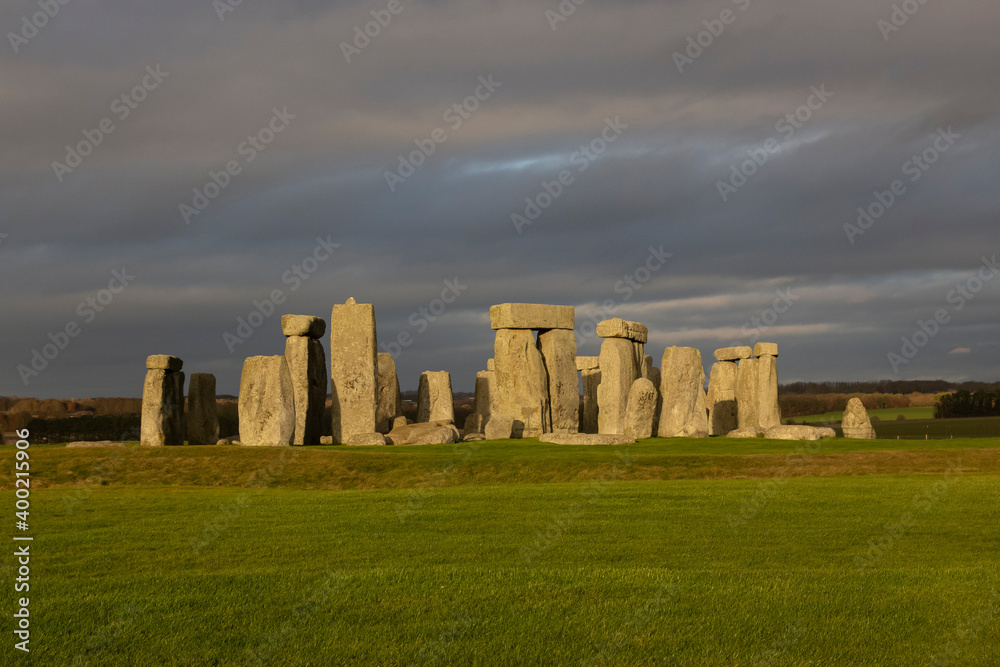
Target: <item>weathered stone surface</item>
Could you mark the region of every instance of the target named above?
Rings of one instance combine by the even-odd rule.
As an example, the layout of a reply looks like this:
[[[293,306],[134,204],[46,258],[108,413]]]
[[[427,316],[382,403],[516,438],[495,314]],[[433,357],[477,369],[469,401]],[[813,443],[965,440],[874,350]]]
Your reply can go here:
[[[385,436],[386,442],[395,445],[448,444],[458,442],[460,439],[458,430],[452,425],[444,425],[432,422],[425,422],[405,425],[395,428]]]
[[[781,424],[778,394],[777,357],[766,355],[758,358],[756,362],[757,396],[757,415],[758,425],[766,429]]]
[[[623,338],[646,344],[648,336],[648,330],[646,326],[638,322],[628,321],[621,318],[612,318],[599,322],[596,326],[596,332],[599,337],[604,338]]]
[[[653,437],[653,427],[654,415],[657,405],[658,392],[651,381],[645,378],[639,378],[633,382],[628,396],[624,429],[624,437],[637,440]]]
[[[636,440],[625,435],[615,434],[551,433],[539,436],[539,442],[548,444],[571,445],[616,445],[633,444]]]
[[[463,430],[466,435],[477,433],[481,434],[489,418],[473,412],[466,417]]]
[[[640,377],[651,380],[652,371],[655,367],[653,357],[650,355],[643,355],[640,373]]]
[[[491,328],[495,330],[510,329],[567,329],[572,330],[574,326],[574,307],[570,306],[518,303],[506,303],[491,306],[490,311]]]
[[[634,348],[630,340],[621,338],[605,338],[602,342],[599,364],[600,368],[600,383],[597,390],[598,404],[598,432],[604,434],[624,434],[624,424],[629,390],[639,374],[634,352]]]
[[[576,356],[576,369],[579,371],[599,369],[599,356]]]
[[[662,397],[660,389],[661,387],[661,370],[657,367],[653,366],[650,370],[648,379],[652,382],[656,392],[656,408],[654,412],[653,423],[653,428],[652,432],[654,436],[658,434],[658,427],[660,418],[662,411]]]
[[[188,408],[186,418],[186,432],[188,445],[215,445],[219,439],[219,425],[217,415],[216,390],[216,379],[214,375],[203,373],[193,373],[190,378],[188,396]]]
[[[833,438],[837,437],[837,433],[833,428],[825,427],[814,427],[819,431],[822,438]]]
[[[320,439],[320,444],[323,445],[333,445],[333,437],[331,436],[321,436]]]
[[[333,306],[330,323],[331,386],[332,394],[332,435],[336,443],[343,443],[353,434],[376,432],[377,378],[377,341],[374,308],[372,304],[358,304],[351,297],[346,303]]]
[[[220,438],[216,443],[216,445],[222,446],[223,445],[231,445],[236,444],[232,438]]]
[[[401,416],[395,418],[392,423],[392,428],[394,429],[404,427],[411,423],[406,417],[401,415]]]
[[[524,329],[499,329],[496,334],[494,356],[496,364],[496,374],[499,411],[523,422],[525,431],[528,437],[551,431],[550,406],[548,392],[548,377],[541,354],[538,350],[532,332]]]
[[[712,365],[707,396],[707,405],[709,412],[710,435],[725,435],[738,427],[738,415],[736,395],[737,373],[737,364],[729,361],[720,361]]]
[[[480,441],[485,440],[484,434],[477,432],[473,433],[468,433],[463,436],[462,440],[463,442]]]
[[[484,435],[486,440],[506,439],[511,438],[515,421],[512,416],[505,414],[493,414],[487,422],[484,428]]]
[[[708,437],[709,427],[701,353],[698,349],[689,347],[666,347],[661,364],[661,384],[662,406],[658,432],[659,437]]]
[[[292,383],[295,412],[295,428],[292,442],[296,445],[317,445],[322,431],[322,422],[328,386],[325,353],[322,344],[313,338],[301,336],[291,336],[286,338],[285,357]]]
[[[798,440],[813,441],[821,439],[823,436],[819,429],[810,426],[802,425],[778,425],[767,428],[764,432],[764,438],[770,439],[789,440]]]
[[[753,353],[755,357],[770,356],[778,357],[778,346],[776,343],[764,342],[758,342],[753,349]]]
[[[390,353],[377,353],[377,370],[378,374],[377,389],[376,430],[380,433],[388,433],[392,428],[394,419],[402,414],[402,405],[401,394],[394,359]]]
[[[326,331],[326,322],[321,317],[315,316],[286,314],[281,317],[281,324],[283,333],[286,337],[295,336],[304,336],[316,339],[322,338]]]
[[[295,430],[294,392],[290,373],[284,356],[253,356],[246,359],[242,371],[238,404],[240,440],[244,446],[291,446]]]
[[[752,357],[752,348],[748,346],[737,346],[717,349],[714,353],[715,358],[719,361],[737,361]]]
[[[386,438],[383,434],[375,432],[376,433],[355,434],[349,437],[345,444],[349,446],[383,446],[387,444]]]
[[[729,432],[726,437],[735,439],[750,438],[756,438],[762,435],[766,431],[758,426],[744,426]]]
[[[473,412],[466,418],[465,429],[466,434],[473,433],[482,433],[485,426],[496,407],[496,393],[495,386],[496,380],[495,371],[479,371],[476,377]]]
[[[487,360],[487,370],[490,371],[495,371],[495,359],[492,357]]]
[[[183,361],[177,357],[169,355],[151,355],[147,357],[146,366],[147,370],[181,371],[183,365]]]
[[[67,443],[64,447],[71,448],[81,448],[104,447],[126,447],[125,443],[105,440],[100,441],[76,441]]]
[[[539,332],[537,345],[547,372],[551,422],[551,431],[558,433],[576,433],[579,427],[579,380],[576,368],[576,340],[574,331],[563,329],[553,329]]]
[[[583,390],[580,431],[584,433],[596,434],[599,429],[599,412],[598,391],[601,380],[601,371],[597,368],[584,370],[581,372],[582,378]]]
[[[854,397],[849,400],[843,415],[842,422],[842,430],[845,438],[860,439],[874,439],[876,434],[868,415],[867,411],[859,398]]]
[[[146,374],[143,393],[140,433],[141,446],[180,446],[184,444],[184,373],[180,371],[171,371],[163,369],[149,369]]]
[[[417,423],[430,422],[454,422],[454,405],[450,374],[446,371],[424,371],[420,376],[418,388]]]
[[[758,402],[757,393],[758,389],[757,376],[757,359],[748,358],[740,361],[737,370],[736,393],[738,424],[738,428],[751,427],[759,427],[758,414]]]

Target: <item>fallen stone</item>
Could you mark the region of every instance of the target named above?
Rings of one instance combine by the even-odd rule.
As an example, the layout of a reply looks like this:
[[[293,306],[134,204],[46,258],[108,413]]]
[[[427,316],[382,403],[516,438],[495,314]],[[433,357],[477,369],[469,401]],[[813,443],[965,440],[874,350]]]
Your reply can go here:
[[[666,347],[661,364],[661,384],[662,406],[658,432],[659,437],[709,437],[709,427],[701,353],[698,349],[690,347]]]
[[[728,347],[715,350],[714,355],[718,361],[737,361],[752,357],[752,348],[748,346],[738,346],[736,347]]]
[[[764,432],[764,438],[768,439],[813,441],[821,439],[824,436],[820,429],[811,426],[803,425],[777,425],[766,429]]]
[[[757,359],[749,358],[740,361],[737,368],[736,392],[738,427],[759,427],[758,412],[758,404]]]
[[[188,409],[186,417],[186,432],[188,445],[211,445],[216,444],[219,438],[219,425],[217,415],[216,388],[216,379],[214,375],[203,373],[195,373],[190,376],[188,396]]]
[[[599,356],[576,356],[576,368],[578,371],[591,370],[595,370],[599,369]]]
[[[350,436],[345,444],[349,446],[383,446],[387,444],[386,438],[382,433],[373,432],[375,433],[355,434]]]
[[[68,448],[81,448],[104,447],[124,447],[126,446],[124,442],[119,442],[104,440],[100,441],[78,441],[70,442],[65,445]]]
[[[636,440],[651,438],[653,434],[653,427],[654,415],[657,405],[658,392],[651,381],[645,378],[640,378],[634,381],[628,395],[624,429],[624,437]]]
[[[510,415],[502,414],[493,414],[487,422],[484,428],[484,436],[486,440],[509,439],[512,435],[515,420]]]
[[[177,357],[169,355],[149,355],[146,360],[146,366],[147,370],[181,371],[183,365],[183,361]]]
[[[819,431],[822,438],[833,438],[837,437],[837,433],[833,428],[825,427],[814,427]]]
[[[574,329],[574,307],[570,306],[518,303],[506,303],[491,306],[490,311],[491,328],[495,330],[510,329]]]
[[[322,344],[313,338],[302,336],[291,336],[286,338],[285,357],[292,383],[295,412],[295,426],[292,443],[296,445],[317,445],[323,428],[323,416],[325,408],[328,385],[325,354]]]
[[[729,361],[721,361],[714,364],[711,370],[706,402],[709,412],[710,435],[724,435],[738,428],[738,414],[736,396],[737,370],[737,364]]]
[[[754,346],[753,351],[754,356],[758,357],[767,356],[771,356],[778,357],[778,346],[776,343],[764,342],[759,342]]]
[[[757,415],[758,425],[765,429],[781,425],[780,408],[778,396],[777,357],[768,355],[758,357],[756,361],[757,401]]]
[[[563,329],[539,331],[537,345],[547,372],[551,422],[551,431],[558,433],[576,433],[579,427],[579,382],[576,366],[576,340],[574,331]]]
[[[141,411],[140,440],[141,446],[183,446],[184,440],[184,373],[180,371],[173,371],[162,369],[148,369],[145,378]]]
[[[599,411],[598,392],[601,379],[601,371],[597,368],[592,369],[586,369],[581,372],[583,389],[580,432],[595,434],[599,431]]]
[[[217,440],[216,445],[230,445],[235,444],[233,440],[229,438],[222,438],[222,439]]]
[[[532,332],[524,329],[499,329],[496,334],[494,356],[496,363],[497,404],[498,412],[509,415],[514,419],[523,422],[525,431],[529,436],[551,431],[551,417],[548,390],[548,377],[541,354],[538,350]]]
[[[648,328],[643,324],[636,322],[624,320],[621,318],[611,318],[597,323],[596,328],[597,335],[602,338],[623,338],[646,344],[648,337]]]
[[[406,417],[401,415],[401,416],[395,418],[392,423],[392,428],[394,429],[404,427],[411,423]]]
[[[455,426],[424,422],[420,422],[392,429],[385,437],[387,444],[402,445],[447,444],[459,442],[459,433]]]
[[[636,440],[620,434],[594,434],[572,433],[549,433],[539,437],[539,443],[566,445],[616,445],[633,444]]]
[[[293,387],[285,356],[251,356],[244,363],[241,378],[238,406],[240,441],[244,446],[290,446],[295,432],[295,415]]]
[[[859,398],[853,397],[848,402],[844,412],[841,425],[844,437],[854,439],[874,439],[876,434],[869,417],[867,411]]]
[[[462,439],[463,442],[480,441],[485,440],[485,436],[481,433],[467,433]]]
[[[376,430],[380,433],[387,433],[392,429],[394,419],[402,414],[402,404],[400,388],[394,359],[390,353],[377,353],[377,370],[378,374],[377,385]]]
[[[418,388],[417,415],[417,422],[439,422],[454,423],[454,402],[451,383],[450,373],[446,371],[424,371],[420,376]]]
[[[320,439],[320,444],[323,445],[333,445],[333,437],[331,436],[321,436]]]
[[[734,430],[725,435],[726,437],[735,439],[748,438],[756,438],[764,434],[765,430],[757,426],[745,426]]]
[[[297,336],[303,336],[315,339],[322,338],[326,331],[326,322],[320,317],[314,316],[286,314],[281,317],[281,324],[283,333],[286,337]]]
[[[372,304],[358,304],[350,297],[345,304],[333,305],[330,322],[330,339],[332,407],[332,433],[335,443],[344,443],[353,434],[376,432],[377,378],[377,340],[374,308]]]
[[[639,377],[639,369],[637,365],[631,340],[620,338],[604,338],[601,345],[600,362],[600,383],[597,390],[598,406],[598,432],[602,434],[624,434],[624,424],[629,392],[633,382]]]

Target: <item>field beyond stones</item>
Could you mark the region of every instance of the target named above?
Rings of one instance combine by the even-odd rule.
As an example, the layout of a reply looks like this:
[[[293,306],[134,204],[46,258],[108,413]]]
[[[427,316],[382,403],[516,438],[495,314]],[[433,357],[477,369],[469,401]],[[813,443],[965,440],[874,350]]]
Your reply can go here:
[[[34,664],[169,665],[463,665],[467,664],[702,665],[994,665],[1000,630],[1000,439],[781,442],[655,439],[623,447],[552,446],[530,441],[495,441],[441,446],[366,448],[129,447],[68,449],[57,445],[32,446],[32,599]],[[5,475],[0,496],[13,505],[12,479]],[[13,572],[14,558],[2,560],[5,576]],[[13,448],[0,453],[12,470]]]

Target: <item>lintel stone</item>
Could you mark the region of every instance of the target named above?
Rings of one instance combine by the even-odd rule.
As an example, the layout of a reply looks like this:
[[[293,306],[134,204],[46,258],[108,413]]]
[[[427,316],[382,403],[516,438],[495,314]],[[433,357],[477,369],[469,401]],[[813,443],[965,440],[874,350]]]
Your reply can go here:
[[[574,329],[574,306],[516,303],[505,303],[491,306],[490,311],[491,328],[495,330],[502,329]]]
[[[604,338],[624,338],[641,343],[646,343],[648,336],[648,330],[646,326],[638,322],[628,321],[621,318],[613,318],[599,322],[596,326],[596,332],[599,337]]]

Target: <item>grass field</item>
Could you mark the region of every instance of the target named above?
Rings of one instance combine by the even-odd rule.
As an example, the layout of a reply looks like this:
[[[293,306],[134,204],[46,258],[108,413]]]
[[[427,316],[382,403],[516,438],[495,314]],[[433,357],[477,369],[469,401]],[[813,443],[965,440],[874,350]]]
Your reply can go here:
[[[1000,440],[778,442],[713,440],[650,440],[626,447],[560,447],[520,441],[434,447],[261,449],[223,447],[109,450],[32,447],[33,475],[39,487],[32,492],[32,658],[35,665],[495,665],[845,665],[993,665],[1000,636]],[[14,497],[8,473],[0,499],[13,507]],[[8,554],[1,562],[7,583],[16,563]],[[11,448],[0,452],[6,470],[13,468]],[[4,587],[4,609],[14,607],[10,585]]]
[[[871,419],[877,418],[881,421],[888,421],[897,420],[901,414],[906,420],[929,420],[934,418],[934,407],[914,407],[875,409],[867,411]],[[797,423],[841,422],[843,415],[843,411],[833,411],[825,413],[792,418]]]

